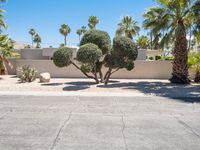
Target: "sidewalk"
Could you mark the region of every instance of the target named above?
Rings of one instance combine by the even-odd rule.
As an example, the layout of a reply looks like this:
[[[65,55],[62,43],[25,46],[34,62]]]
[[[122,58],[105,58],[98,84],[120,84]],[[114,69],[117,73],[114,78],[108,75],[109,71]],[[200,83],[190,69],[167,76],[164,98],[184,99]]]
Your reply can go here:
[[[55,78],[51,79],[50,83],[39,83],[38,78],[35,82],[29,83],[19,83],[17,78],[13,76],[1,76],[0,85],[1,83],[0,91],[0,95],[28,95],[61,96],[89,96],[87,95],[94,96],[159,96],[163,97],[188,98],[200,98],[200,85],[196,84],[186,85],[182,85],[172,84],[167,80],[156,80],[134,79],[113,79],[108,85],[100,84],[96,85],[93,80],[87,79],[79,79],[59,78]]]

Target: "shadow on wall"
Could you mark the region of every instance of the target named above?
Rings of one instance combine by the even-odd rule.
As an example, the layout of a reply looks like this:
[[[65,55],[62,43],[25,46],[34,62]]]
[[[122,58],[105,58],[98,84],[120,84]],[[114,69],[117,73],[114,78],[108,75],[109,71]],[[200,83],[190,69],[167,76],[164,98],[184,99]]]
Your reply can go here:
[[[154,95],[163,97],[167,97],[178,100],[186,102],[192,102],[190,103],[196,102],[200,103],[200,85],[183,85],[167,83],[157,82],[142,82],[134,83],[128,82],[130,83],[117,83],[106,85],[99,85],[96,87],[103,88],[117,88],[133,90],[137,90],[145,94],[149,95],[153,94]]]

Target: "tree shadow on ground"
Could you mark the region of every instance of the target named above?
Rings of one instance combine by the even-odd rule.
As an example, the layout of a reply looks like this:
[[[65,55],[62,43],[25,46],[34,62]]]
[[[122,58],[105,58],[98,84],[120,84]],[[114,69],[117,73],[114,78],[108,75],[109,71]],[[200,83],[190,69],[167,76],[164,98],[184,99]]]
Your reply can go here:
[[[78,91],[82,90],[89,89],[91,85],[95,85],[97,84],[93,81],[78,81],[76,82],[68,82],[64,84],[68,85],[62,89],[65,91]],[[110,83],[117,83],[120,81],[115,80],[111,80]]]
[[[41,84],[41,86],[59,86],[64,84],[62,83],[45,83]],[[39,81],[39,83],[40,83],[40,82]]]
[[[91,85],[95,85],[95,83],[93,82],[83,81],[79,81],[81,82],[68,82],[64,84],[68,85],[64,87],[63,90],[66,91],[77,91],[84,90],[90,88]]]
[[[134,83],[128,82],[130,83],[111,83],[108,85],[99,85],[96,87],[105,88],[117,88],[133,90],[137,90],[143,93],[148,95],[152,95],[152,94],[157,96],[166,97],[174,99],[179,100],[186,102],[200,102],[200,85],[184,85],[168,83],[158,82],[140,82]]]

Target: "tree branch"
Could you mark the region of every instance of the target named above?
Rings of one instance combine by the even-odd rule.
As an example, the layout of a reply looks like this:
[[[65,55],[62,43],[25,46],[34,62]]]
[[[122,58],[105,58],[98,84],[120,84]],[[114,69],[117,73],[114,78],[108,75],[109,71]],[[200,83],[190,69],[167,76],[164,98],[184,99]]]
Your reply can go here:
[[[96,81],[95,77],[89,75],[81,70],[81,68],[73,62],[71,61],[72,66],[73,65],[83,73],[87,78],[94,79]]]

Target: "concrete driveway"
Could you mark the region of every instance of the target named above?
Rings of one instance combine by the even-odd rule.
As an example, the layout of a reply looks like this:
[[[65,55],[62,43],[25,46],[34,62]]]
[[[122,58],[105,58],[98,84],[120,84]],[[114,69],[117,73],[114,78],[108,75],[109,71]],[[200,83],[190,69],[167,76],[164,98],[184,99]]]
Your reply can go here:
[[[77,96],[50,96],[14,96],[0,96],[0,150],[200,150],[200,104],[198,99],[176,99],[152,96],[123,96],[119,97],[111,96]]]

